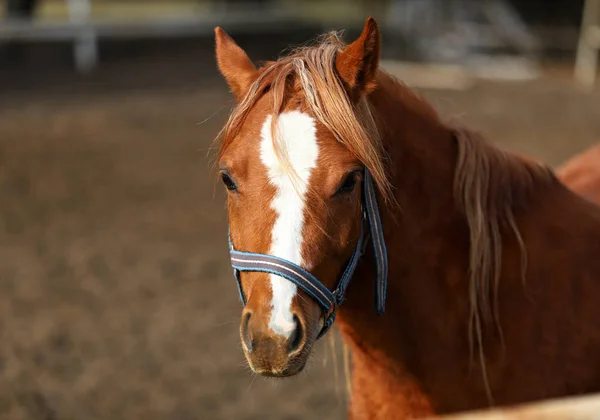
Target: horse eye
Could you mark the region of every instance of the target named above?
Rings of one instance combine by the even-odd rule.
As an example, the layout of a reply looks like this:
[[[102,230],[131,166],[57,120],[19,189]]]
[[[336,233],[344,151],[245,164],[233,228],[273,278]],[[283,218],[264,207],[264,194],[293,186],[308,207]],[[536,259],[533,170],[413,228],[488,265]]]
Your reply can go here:
[[[355,171],[347,175],[342,184],[339,188],[336,193],[336,195],[341,194],[348,193],[353,191],[357,183],[358,174],[357,171]]]
[[[237,190],[237,186],[230,176],[230,175],[222,171],[221,176],[222,181],[228,190],[232,191],[236,191]]]

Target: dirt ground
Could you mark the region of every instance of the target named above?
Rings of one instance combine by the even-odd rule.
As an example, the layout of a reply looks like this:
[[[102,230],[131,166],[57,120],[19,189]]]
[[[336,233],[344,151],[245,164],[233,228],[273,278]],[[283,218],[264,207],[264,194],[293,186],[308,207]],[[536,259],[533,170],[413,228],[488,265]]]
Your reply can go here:
[[[340,419],[345,417],[346,398],[339,343],[333,358],[329,339],[319,343],[309,368],[300,376],[283,380],[255,379],[245,365],[237,334],[240,305],[228,260],[224,198],[208,159],[211,142],[226,117],[229,97],[222,81],[216,77],[210,50],[200,54],[194,49],[170,51],[171,55],[160,60],[154,55],[132,61],[116,53],[94,76],[74,76],[67,65],[59,70],[37,66],[25,56],[0,82],[0,174],[0,419],[111,419]],[[446,118],[457,118],[485,132],[492,141],[555,165],[600,139],[600,90],[587,94],[575,90],[568,79],[551,77],[532,83],[479,83],[467,92],[423,91]]]

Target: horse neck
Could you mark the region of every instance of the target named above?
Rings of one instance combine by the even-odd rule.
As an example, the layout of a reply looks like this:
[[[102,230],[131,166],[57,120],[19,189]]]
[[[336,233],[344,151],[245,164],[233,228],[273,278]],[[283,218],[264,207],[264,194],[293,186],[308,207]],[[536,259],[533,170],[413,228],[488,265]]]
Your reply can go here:
[[[441,122],[433,108],[404,86],[383,74],[377,88],[369,97],[390,162],[390,172],[398,207],[380,205],[389,260],[389,271],[386,312],[383,316],[376,315],[373,306],[373,294],[376,269],[372,252],[367,253],[348,291],[347,301],[340,308],[338,325],[347,342],[355,352],[384,358],[404,364],[411,357],[406,346],[418,340],[415,324],[421,321],[418,316],[428,304],[425,296],[443,296],[444,291],[429,289],[429,279],[420,277],[423,267],[435,267],[445,263],[441,260],[463,260],[463,258],[450,258],[450,254],[464,251],[465,261],[468,250],[468,236],[455,205],[453,194],[453,175],[457,152],[452,131]]]
[[[400,217],[407,218],[407,213],[417,212],[419,224],[436,222],[454,208],[453,185],[453,177],[456,158],[456,144],[452,131],[441,122],[435,110],[425,101],[405,86],[383,73],[380,77],[380,88],[371,95],[370,102],[378,118],[378,125],[390,162],[390,175],[400,209],[392,207],[387,209],[385,217],[392,219]],[[386,227],[389,231],[398,228],[397,223],[388,223]],[[402,230],[408,228],[403,225]]]

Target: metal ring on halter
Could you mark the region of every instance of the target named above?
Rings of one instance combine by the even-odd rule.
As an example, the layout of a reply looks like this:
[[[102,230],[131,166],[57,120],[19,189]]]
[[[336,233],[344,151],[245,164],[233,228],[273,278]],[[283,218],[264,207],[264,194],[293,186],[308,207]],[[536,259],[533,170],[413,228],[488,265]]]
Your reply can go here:
[[[334,323],[336,316],[336,309],[344,300],[347,288],[361,258],[364,253],[369,236],[372,241],[377,267],[377,276],[375,293],[377,314],[382,314],[385,310],[388,265],[387,258],[387,253],[374,185],[369,171],[365,167],[363,179],[361,230],[355,249],[342,274],[333,293],[312,274],[300,266],[284,259],[270,255],[235,250],[229,235],[230,257],[242,304],[246,306],[246,300],[241,283],[241,272],[263,272],[277,275],[290,281],[310,296],[318,303],[326,317],[324,324],[316,339],[324,335]]]

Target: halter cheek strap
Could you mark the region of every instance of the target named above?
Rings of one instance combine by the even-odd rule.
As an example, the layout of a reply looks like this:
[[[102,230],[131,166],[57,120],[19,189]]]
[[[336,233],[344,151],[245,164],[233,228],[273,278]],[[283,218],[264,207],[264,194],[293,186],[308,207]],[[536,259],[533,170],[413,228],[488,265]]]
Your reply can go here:
[[[385,311],[385,307],[387,287],[388,267],[388,258],[383,229],[378,207],[374,185],[369,171],[365,169],[364,195],[363,198],[369,223],[376,261],[377,272],[375,298],[376,299],[375,306],[378,314],[383,314]]]
[[[373,181],[369,172],[365,167],[363,181],[363,187],[361,229],[356,247],[345,268],[333,293],[326,287],[312,274],[298,265],[284,259],[270,255],[247,252],[235,250],[229,236],[230,257],[242,304],[246,306],[246,300],[241,283],[241,272],[263,272],[277,275],[290,281],[310,296],[321,308],[326,317],[324,324],[316,339],[322,337],[334,323],[336,315],[336,309],[344,300],[347,288],[366,247],[370,235],[373,245],[377,268],[377,274],[375,294],[375,306],[378,314],[384,313],[386,296],[388,265],[386,249]]]

